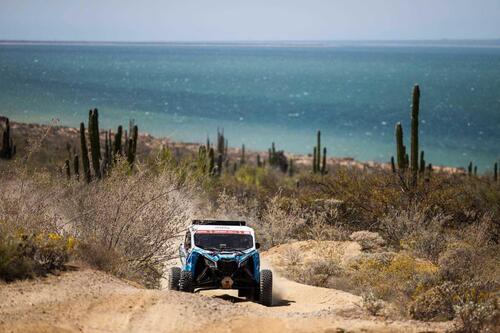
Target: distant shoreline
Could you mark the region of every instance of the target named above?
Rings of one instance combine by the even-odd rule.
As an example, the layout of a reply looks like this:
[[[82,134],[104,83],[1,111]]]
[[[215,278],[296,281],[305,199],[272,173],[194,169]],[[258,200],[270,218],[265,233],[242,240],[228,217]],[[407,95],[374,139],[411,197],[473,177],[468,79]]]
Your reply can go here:
[[[26,138],[38,135],[45,135],[45,142],[50,141],[54,145],[59,145],[57,151],[65,151],[66,144],[72,141],[78,145],[79,135],[79,129],[75,127],[55,124],[26,123],[22,122],[11,121],[11,127],[15,138],[21,137]],[[200,143],[177,140],[169,137],[161,136],[154,136],[146,132],[139,131],[139,152],[146,155],[163,147],[169,147],[173,149],[179,149],[196,154],[202,144]],[[362,161],[351,157],[343,156],[328,156],[326,162],[328,167],[345,167],[360,170],[371,169],[388,171],[392,168],[389,163],[370,161]],[[285,152],[285,156],[294,160],[294,165],[302,170],[308,170],[312,164],[312,155]],[[440,172],[450,174],[465,174],[464,168],[439,165],[433,165],[434,172]],[[269,152],[262,150],[254,150],[250,149],[245,151],[248,164],[256,164],[258,154],[264,159]],[[239,147],[229,146],[228,153],[232,161],[236,161],[240,159],[241,151]],[[104,134],[108,129],[101,128],[101,140],[104,140]]]
[[[75,41],[67,40],[69,41],[31,40],[0,40],[0,45],[63,45],[86,46],[146,46],[211,47],[303,47],[327,48],[348,47],[419,47],[446,48],[500,48],[500,39],[456,40],[446,39],[440,40],[361,40],[357,41],[353,40],[335,41]]]

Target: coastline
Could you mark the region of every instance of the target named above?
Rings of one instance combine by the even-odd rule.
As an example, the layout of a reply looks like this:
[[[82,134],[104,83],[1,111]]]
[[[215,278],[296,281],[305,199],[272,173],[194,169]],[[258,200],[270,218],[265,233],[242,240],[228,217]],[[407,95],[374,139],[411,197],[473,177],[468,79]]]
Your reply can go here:
[[[11,128],[16,144],[21,143],[19,153],[24,154],[27,143],[36,138],[44,138],[41,144],[42,150],[52,151],[62,159],[68,150],[79,151],[79,129],[72,127],[60,125],[50,125],[34,123],[26,123],[11,121]],[[139,156],[143,157],[147,156],[163,147],[171,149],[175,155],[180,156],[184,154],[197,154],[198,150],[201,145],[200,143],[189,142],[174,140],[168,137],[156,137],[146,132],[141,132],[139,128],[138,152]],[[341,157],[329,156],[326,161],[328,167],[345,167],[360,170],[391,170],[390,164],[373,161],[360,161],[350,157]],[[285,151],[286,158],[293,159],[295,166],[302,170],[307,170],[312,164],[312,154],[298,154],[288,153]],[[267,159],[268,151],[245,150],[245,154],[250,165],[256,165],[257,154],[263,159]],[[451,174],[464,174],[465,170],[462,168],[435,165],[432,169],[436,172]],[[231,160],[238,161],[241,154],[241,148],[237,147],[228,147],[228,154]],[[109,129],[100,129],[101,139],[104,142],[104,133]]]

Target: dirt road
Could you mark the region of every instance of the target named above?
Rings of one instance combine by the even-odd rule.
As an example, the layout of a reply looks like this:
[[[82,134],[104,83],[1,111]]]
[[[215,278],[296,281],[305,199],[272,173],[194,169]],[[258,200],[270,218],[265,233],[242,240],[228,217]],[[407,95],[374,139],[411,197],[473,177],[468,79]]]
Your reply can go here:
[[[442,332],[450,325],[445,323],[424,323],[412,321],[393,321],[371,316],[359,307],[360,300],[357,296],[341,291],[302,285],[277,276],[274,282],[277,300],[275,306],[269,308],[237,298],[234,293],[221,291],[192,294],[162,290],[147,290],[103,273],[88,269],[81,269],[34,281],[26,281],[0,286],[0,332],[34,332],[38,333],[59,332],[205,332],[341,332]],[[264,260],[264,265],[270,265],[268,260]]]

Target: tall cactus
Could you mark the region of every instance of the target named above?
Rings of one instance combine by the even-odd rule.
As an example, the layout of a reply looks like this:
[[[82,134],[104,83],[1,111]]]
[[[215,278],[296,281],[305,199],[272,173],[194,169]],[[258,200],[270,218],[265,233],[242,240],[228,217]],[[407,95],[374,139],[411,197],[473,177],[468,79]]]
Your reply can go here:
[[[120,124],[120,126],[118,126],[117,132],[115,135],[114,146],[113,153],[115,156],[119,154],[121,155],[122,153],[122,138],[123,128]]]
[[[494,165],[494,181],[496,182],[498,179],[498,165],[497,161]]]
[[[75,154],[73,158],[73,164],[74,172],[76,180],[79,180],[79,156]]]
[[[71,175],[70,162],[67,158],[67,160],[65,160],[65,164],[64,167],[66,174],[68,180],[71,180]]]
[[[394,156],[391,156],[390,163],[391,167],[391,171],[394,173],[396,173],[396,169]]]
[[[327,163],[326,161],[327,149],[325,146],[323,149],[322,163],[321,170],[321,174],[325,175],[327,172]]]
[[[113,155],[112,138],[112,131],[110,130],[108,130],[108,136],[107,134],[108,139],[107,148],[106,150],[107,154],[106,160],[107,158],[107,167],[109,168],[111,165],[113,159]]]
[[[127,154],[128,152],[127,157],[128,163],[132,166],[136,158],[137,143],[138,137],[138,127],[136,124],[132,129],[131,136],[128,143]]]
[[[313,172],[314,174],[317,173],[318,169],[317,171],[317,162],[316,164],[318,154],[317,151],[317,147],[315,146],[313,150]]]
[[[215,161],[215,153],[213,148],[210,148],[208,156],[208,172],[210,175],[214,175]]]
[[[395,127],[396,147],[398,170],[403,171],[405,170],[405,150],[403,142],[403,131],[402,126],[400,122],[398,122]]]
[[[472,177],[473,167],[473,163],[471,160],[468,166],[468,176],[471,177]]]
[[[95,109],[89,111],[89,125],[88,130],[89,134],[90,146],[92,161],[92,166],[94,170],[94,173],[97,178],[101,178],[100,167],[101,152],[100,149],[100,143],[98,119],[98,112],[97,108],[93,108]]]
[[[317,148],[316,165],[316,171],[319,172],[321,171],[320,165],[321,161],[321,132],[319,129],[317,132]]]
[[[91,181],[90,164],[88,153],[87,142],[86,144],[85,127],[83,121],[80,125],[80,133],[81,149],[82,163],[85,180],[89,183]]]
[[[246,161],[245,152],[245,146],[243,143],[241,150],[241,157],[240,164],[243,165],[244,165]]]
[[[419,172],[420,174],[424,174],[426,166],[426,163],[424,157],[424,153],[423,149],[420,153],[420,161]]]
[[[5,125],[5,129],[3,133],[2,140],[2,146],[0,152],[0,158],[6,159],[10,159],[15,156],[16,151],[16,147],[13,142],[13,140],[11,136],[11,133],[10,122],[8,118],[4,118]]]
[[[415,85],[413,89],[412,105],[411,120],[411,154],[410,158],[412,175],[412,184],[415,185],[417,181],[417,177],[419,168],[419,162],[418,158],[419,152],[419,128],[418,130],[419,122],[420,93],[420,89],[418,85]]]
[[[222,154],[218,154],[217,159],[217,174],[219,177],[222,173],[223,162],[223,158]]]

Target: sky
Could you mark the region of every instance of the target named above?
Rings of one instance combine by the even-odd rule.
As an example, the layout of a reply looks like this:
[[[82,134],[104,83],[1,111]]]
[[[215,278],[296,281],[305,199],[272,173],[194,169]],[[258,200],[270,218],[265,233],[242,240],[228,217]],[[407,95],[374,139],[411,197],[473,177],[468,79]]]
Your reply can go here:
[[[174,0],[0,0],[0,40],[64,40],[87,41],[251,41],[274,40],[390,40],[453,39],[500,39],[500,0]]]

